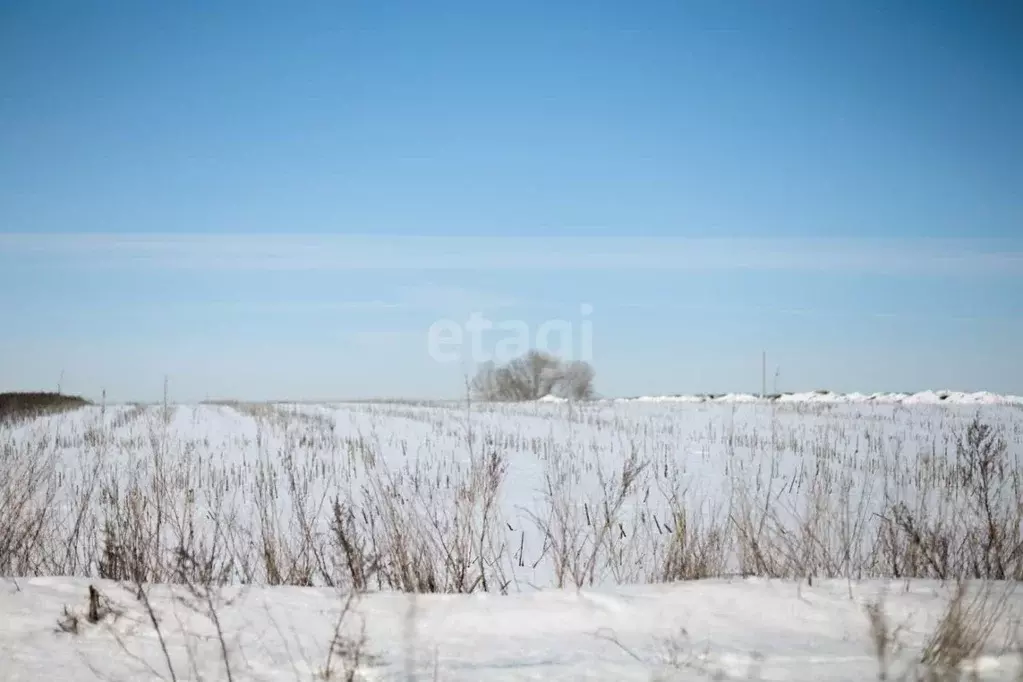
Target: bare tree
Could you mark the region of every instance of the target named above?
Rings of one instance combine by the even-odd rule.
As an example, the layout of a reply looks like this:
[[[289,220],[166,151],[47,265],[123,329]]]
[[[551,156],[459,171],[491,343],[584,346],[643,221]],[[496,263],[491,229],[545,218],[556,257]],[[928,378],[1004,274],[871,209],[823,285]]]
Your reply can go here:
[[[558,396],[574,400],[585,400],[592,399],[595,395],[594,385],[595,371],[591,365],[584,361],[572,361],[561,368],[556,384],[556,388]]]
[[[528,372],[524,371],[522,366],[509,364],[509,366],[499,368],[497,372],[497,382],[499,398],[503,400],[520,401],[533,399],[534,395],[529,378]]]
[[[519,401],[534,400],[553,394],[573,399],[588,399],[594,395],[593,387],[594,369],[587,363],[578,361],[565,364],[555,356],[544,351],[532,350],[524,355],[511,361],[502,367],[490,362],[481,366],[471,384],[472,393],[477,399],[485,401]]]
[[[496,401],[501,399],[500,382],[500,371],[493,362],[486,362],[480,366],[476,374],[471,383],[470,389],[474,398],[484,401]]]
[[[472,395],[478,400],[485,401],[518,401],[530,399],[531,393],[526,373],[522,371],[520,367],[502,366],[497,366],[492,362],[488,362],[481,365],[471,384]]]
[[[554,389],[562,370],[561,362],[558,358],[547,352],[536,350],[531,350],[523,356],[509,363],[509,367],[516,375],[520,376],[527,389],[528,399],[538,399],[550,394]]]

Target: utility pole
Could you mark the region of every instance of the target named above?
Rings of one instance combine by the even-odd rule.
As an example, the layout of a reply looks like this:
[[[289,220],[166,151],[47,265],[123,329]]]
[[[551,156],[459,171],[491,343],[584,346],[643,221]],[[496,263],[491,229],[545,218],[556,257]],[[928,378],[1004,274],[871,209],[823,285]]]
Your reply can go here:
[[[767,395],[766,390],[766,349],[762,353],[762,390],[761,397],[765,399]]]

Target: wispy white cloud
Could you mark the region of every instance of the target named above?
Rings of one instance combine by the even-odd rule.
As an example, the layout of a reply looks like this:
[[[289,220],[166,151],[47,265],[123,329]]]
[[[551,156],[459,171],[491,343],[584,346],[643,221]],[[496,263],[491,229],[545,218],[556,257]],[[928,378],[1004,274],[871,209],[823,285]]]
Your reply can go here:
[[[1015,309],[1001,313],[965,314],[950,314],[946,311],[938,312],[926,310],[896,310],[885,308],[882,301],[880,307],[868,306],[864,308],[787,306],[783,305],[766,305],[707,302],[619,299],[612,298],[601,303],[600,310],[631,309],[665,313],[725,313],[737,316],[756,314],[762,314],[792,317],[810,317],[859,319],[864,318],[919,320],[937,319],[967,322],[1019,322],[1022,313]]]
[[[436,284],[429,282],[410,286],[398,287],[398,297],[406,306],[419,309],[426,309],[445,314],[465,314],[515,306],[524,303],[521,299],[506,295],[478,289],[469,289],[462,287]]]
[[[1023,274],[1023,244],[1020,240],[940,239],[805,239],[602,237],[444,237],[222,234],[214,235],[4,234],[0,236],[0,257],[13,257],[13,262],[56,262],[68,266],[90,268],[147,268],[209,270],[410,270],[439,271],[558,270],[691,270],[695,271],[758,270],[818,272],[833,271],[886,274]]]
[[[419,329],[406,330],[388,329],[380,329],[376,330],[355,330],[343,332],[339,335],[340,340],[348,342],[353,346],[381,351],[391,351],[399,349],[406,349],[413,345],[425,348],[427,341],[426,333]]]
[[[264,301],[242,300],[237,301],[223,300],[213,300],[196,302],[164,304],[168,306],[178,306],[186,308],[213,308],[229,310],[233,312],[274,314],[283,313],[301,313],[305,314],[353,311],[384,311],[405,308],[406,304],[400,301],[372,300],[312,300],[296,299],[294,300]]]
[[[490,291],[424,282],[420,284],[396,286],[388,297],[378,299],[350,300],[324,298],[322,293],[311,293],[308,298],[303,297],[275,300],[227,300],[221,299],[165,303],[163,308],[204,309],[216,309],[239,313],[274,314],[307,314],[341,312],[355,312],[422,311],[444,315],[467,315],[474,312],[482,312],[528,304],[525,300]]]

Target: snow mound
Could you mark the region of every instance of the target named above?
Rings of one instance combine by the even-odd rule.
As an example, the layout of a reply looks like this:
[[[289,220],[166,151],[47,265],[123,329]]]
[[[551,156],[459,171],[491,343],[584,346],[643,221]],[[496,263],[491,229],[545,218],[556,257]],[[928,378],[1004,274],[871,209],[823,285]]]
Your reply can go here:
[[[657,403],[668,402],[691,403],[702,403],[707,399],[703,396],[675,395],[671,396],[643,396],[636,398],[628,399],[624,399],[625,402],[650,402]]]
[[[763,399],[751,394],[727,394],[714,399],[715,402],[732,403],[752,403],[757,402]]]
[[[930,405],[1023,405],[1023,397],[1012,395],[1004,395],[987,392],[965,392],[945,390],[931,390],[914,393],[878,392],[867,394],[856,392],[845,394],[819,390],[806,392],[788,393],[776,396],[765,397],[742,393],[734,393],[718,396],[690,395],[648,396],[616,399],[615,402],[660,403],[701,403],[705,402],[726,403],[745,403],[772,402],[791,404],[811,403],[826,404],[864,404],[875,403],[879,404]]]
[[[1014,396],[1000,396],[986,392],[967,393],[952,391],[924,391],[907,397],[901,401],[905,404],[938,404],[942,403],[959,404],[1000,404],[1006,402],[1005,398],[1009,398],[1011,403]]]
[[[563,403],[568,402],[567,399],[553,395],[554,394],[549,394],[538,399],[537,402],[548,403]]]

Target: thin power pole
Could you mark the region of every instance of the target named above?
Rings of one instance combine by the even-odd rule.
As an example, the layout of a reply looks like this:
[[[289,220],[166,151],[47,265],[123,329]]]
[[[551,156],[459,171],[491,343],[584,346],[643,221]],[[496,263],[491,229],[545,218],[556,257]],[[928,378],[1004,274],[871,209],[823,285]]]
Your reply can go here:
[[[762,390],[761,397],[765,399],[767,394],[766,391],[766,350],[762,352]]]

